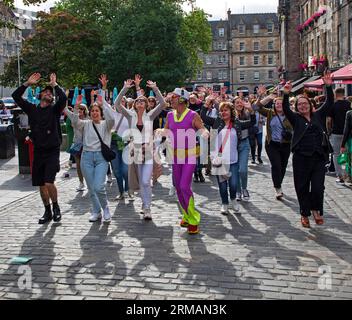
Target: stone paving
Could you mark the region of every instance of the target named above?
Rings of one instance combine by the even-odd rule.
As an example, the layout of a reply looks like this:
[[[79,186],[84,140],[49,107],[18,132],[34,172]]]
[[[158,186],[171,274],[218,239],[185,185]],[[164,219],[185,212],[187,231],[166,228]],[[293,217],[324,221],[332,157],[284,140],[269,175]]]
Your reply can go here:
[[[164,174],[154,188],[152,205],[153,221],[145,222],[139,212],[141,202],[137,195],[135,202],[112,201],[117,194],[116,181],[108,188],[109,204],[113,217],[110,225],[88,222],[90,203],[87,193],[76,193],[77,178],[61,179],[57,183],[60,197],[59,201],[63,214],[62,223],[41,226],[36,223],[43,211],[39,193],[34,191],[24,197],[0,208],[0,299],[232,299],[352,299],[352,190],[342,186],[336,186],[334,177],[327,177],[326,190],[326,225],[317,227],[312,220],[312,230],[303,229],[299,223],[298,206],[293,188],[292,169],[288,169],[283,188],[286,195],[282,202],[275,200],[270,175],[270,168],[266,158],[264,166],[250,165],[249,188],[252,198],[249,203],[241,203],[241,213],[221,216],[217,183],[213,176],[203,184],[193,184],[196,204],[202,215],[200,235],[191,236],[179,226],[180,215],[175,197],[168,196],[171,179],[170,168],[164,166]],[[9,264],[9,260],[15,256],[28,256],[34,259],[24,268]],[[22,276],[29,270],[31,274],[31,289],[21,287]]]

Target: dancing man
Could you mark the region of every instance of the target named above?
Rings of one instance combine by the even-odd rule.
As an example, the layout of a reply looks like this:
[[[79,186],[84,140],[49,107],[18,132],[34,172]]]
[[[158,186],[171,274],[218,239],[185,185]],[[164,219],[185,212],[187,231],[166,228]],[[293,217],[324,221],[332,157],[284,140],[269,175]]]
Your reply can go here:
[[[170,134],[171,142],[174,151],[173,158],[173,180],[177,193],[183,216],[180,226],[187,228],[189,234],[196,234],[199,232],[200,214],[195,208],[193,193],[191,188],[192,178],[196,165],[196,132],[198,129],[204,138],[208,138],[209,134],[204,125],[198,113],[188,108],[189,94],[185,89],[176,88],[171,96],[171,104],[174,110],[168,113],[166,123],[164,129],[168,129]],[[161,135],[167,135],[167,131],[161,130]]]
[[[52,220],[58,223],[61,219],[61,214],[58,202],[57,190],[54,182],[56,177],[56,173],[60,171],[60,147],[62,140],[60,121],[61,114],[66,105],[67,98],[64,91],[58,85],[56,81],[56,76],[54,73],[50,75],[50,84],[43,89],[40,94],[40,103],[38,107],[34,104],[30,103],[22,98],[28,86],[34,85],[38,83],[41,77],[40,73],[33,73],[25,83],[13,92],[12,96],[17,104],[28,116],[32,134],[32,138],[34,146],[34,157],[32,171],[32,186],[39,186],[41,197],[45,207],[44,215],[39,220],[39,224],[44,224]],[[54,103],[54,90],[58,96],[58,100]],[[52,202],[53,209],[51,211],[50,198]]]

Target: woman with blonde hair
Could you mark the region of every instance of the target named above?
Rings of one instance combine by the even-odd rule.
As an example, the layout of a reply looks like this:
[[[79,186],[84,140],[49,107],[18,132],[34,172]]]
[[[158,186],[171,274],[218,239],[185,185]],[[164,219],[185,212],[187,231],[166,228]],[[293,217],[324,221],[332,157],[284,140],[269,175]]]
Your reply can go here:
[[[128,79],[125,83],[116,100],[115,105],[116,109],[124,115],[128,119],[130,127],[130,134],[132,138],[131,154],[132,158],[129,164],[129,178],[130,189],[139,189],[142,200],[142,207],[141,212],[144,216],[144,220],[151,220],[152,218],[150,206],[152,194],[151,185],[151,179],[153,171],[154,154],[153,141],[153,122],[155,118],[159,116],[160,112],[166,107],[166,103],[155,82],[147,81],[147,86],[153,90],[159,103],[156,107],[148,112],[148,100],[145,96],[141,95],[135,99],[132,109],[128,109],[121,105],[122,98],[128,90],[134,86],[134,80]]]

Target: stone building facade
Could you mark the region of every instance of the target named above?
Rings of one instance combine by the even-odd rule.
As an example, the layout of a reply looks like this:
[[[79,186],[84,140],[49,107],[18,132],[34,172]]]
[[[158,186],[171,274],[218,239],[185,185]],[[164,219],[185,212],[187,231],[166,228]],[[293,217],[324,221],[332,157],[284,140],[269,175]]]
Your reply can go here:
[[[300,23],[300,8],[299,1],[283,0],[279,0],[278,14],[279,20],[279,29],[280,35],[279,39],[280,45],[280,65],[282,65],[285,71],[284,77],[287,79],[298,79],[301,75],[300,65],[301,61],[300,44],[300,35],[297,31],[297,27]]]
[[[209,21],[212,32],[212,46],[211,51],[207,54],[199,54],[203,62],[203,69],[197,73],[196,77],[190,83],[195,87],[199,86],[212,87],[215,91],[219,91],[222,86],[229,86],[229,79],[230,75],[229,68],[228,34],[228,25],[227,21],[220,20],[216,21]]]
[[[228,10],[228,15],[229,27],[231,31],[230,39],[231,43],[230,48],[231,91],[235,92],[240,91],[253,93],[260,83],[269,86],[273,86],[278,83],[279,49],[279,27],[277,13],[249,14],[232,14]]]
[[[246,92],[253,92],[259,84],[272,85],[278,81],[277,69],[279,58],[279,34],[278,19],[276,13],[252,14],[232,14],[229,10],[227,20],[209,21],[213,34],[212,50],[207,54],[201,54],[200,56],[203,61],[203,68],[191,82],[194,87],[200,85],[213,88],[217,91],[223,86],[228,87],[230,91],[235,93],[240,90]]]
[[[281,62],[285,67],[290,79],[293,79],[303,75],[321,74],[327,66],[333,71],[338,69],[352,62],[352,0],[300,0],[296,1],[284,0],[279,0],[280,32],[280,37],[281,47],[280,52]],[[295,51],[298,54],[290,54]]]

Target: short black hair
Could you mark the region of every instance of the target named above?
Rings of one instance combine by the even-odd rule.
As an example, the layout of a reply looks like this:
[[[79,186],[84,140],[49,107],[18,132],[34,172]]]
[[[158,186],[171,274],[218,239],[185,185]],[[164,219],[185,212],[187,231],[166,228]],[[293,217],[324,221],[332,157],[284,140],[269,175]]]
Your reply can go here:
[[[52,94],[54,94],[54,90],[53,87],[48,85],[49,86],[47,86],[43,89],[40,91],[40,95],[41,94],[46,91],[49,90],[50,90]]]
[[[335,94],[337,95],[344,96],[345,94],[345,89],[343,88],[339,88],[335,89]]]

